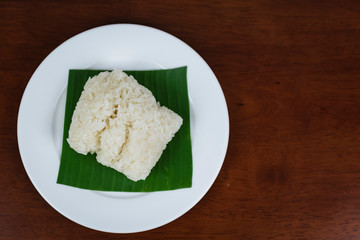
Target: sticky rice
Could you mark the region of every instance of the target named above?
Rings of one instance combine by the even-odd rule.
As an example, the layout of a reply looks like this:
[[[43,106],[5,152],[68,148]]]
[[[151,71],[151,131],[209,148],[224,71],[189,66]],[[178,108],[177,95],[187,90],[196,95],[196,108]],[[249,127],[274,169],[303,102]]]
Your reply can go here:
[[[111,72],[103,72],[89,79],[85,85],[83,91],[74,111],[69,131],[68,143],[75,151],[82,154],[93,153],[97,154],[96,158],[99,163],[112,168],[124,174],[130,179],[134,181],[142,180],[146,178],[156,164],[166,146],[171,140],[182,125],[182,118],[177,114],[157,102],[151,91],[138,83],[134,78],[119,70],[115,70]]]

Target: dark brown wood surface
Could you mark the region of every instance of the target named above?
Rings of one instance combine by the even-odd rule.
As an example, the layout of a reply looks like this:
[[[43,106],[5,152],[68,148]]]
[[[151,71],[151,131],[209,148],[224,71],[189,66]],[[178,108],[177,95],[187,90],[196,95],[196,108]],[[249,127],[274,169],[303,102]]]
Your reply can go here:
[[[92,1],[2,1],[0,8],[0,239],[256,239],[360,239],[360,1],[319,1],[315,0],[295,1],[222,0],[198,1]],[[105,233],[87,229],[65,218],[50,206],[38,193],[31,183],[23,167],[17,145],[16,129],[18,109],[23,92],[32,74],[44,58],[57,46],[74,35],[91,28],[112,23],[137,23],[161,29],[180,38],[194,48],[207,62],[216,74],[226,97],[230,118],[230,139],[227,155],[220,173],[212,188],[196,206],[180,218],[162,227],[146,232],[126,235]]]

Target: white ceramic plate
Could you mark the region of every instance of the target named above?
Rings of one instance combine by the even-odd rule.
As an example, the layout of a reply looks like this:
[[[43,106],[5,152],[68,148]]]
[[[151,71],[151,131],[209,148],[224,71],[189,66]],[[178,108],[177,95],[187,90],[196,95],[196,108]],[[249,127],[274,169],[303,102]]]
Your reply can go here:
[[[61,214],[75,222],[89,228],[107,232],[122,233],[138,232],[152,229],[171,222],[192,208],[207,192],[215,180],[221,168],[227,149],[229,134],[229,121],[227,107],[222,90],[213,72],[202,58],[190,47],[172,35],[156,29],[139,25],[127,24],[116,24],[95,28],[76,35],[59,46],[43,61],[34,73],[27,86],[20,105],[18,119],[18,141],[21,157],[27,173],[33,184],[44,199]],[[193,188],[170,191],[146,193],[116,193],[84,190],[56,183],[60,159],[68,69],[109,69],[116,68],[129,70],[173,68],[188,65],[188,85],[191,113],[191,129],[193,160]]]

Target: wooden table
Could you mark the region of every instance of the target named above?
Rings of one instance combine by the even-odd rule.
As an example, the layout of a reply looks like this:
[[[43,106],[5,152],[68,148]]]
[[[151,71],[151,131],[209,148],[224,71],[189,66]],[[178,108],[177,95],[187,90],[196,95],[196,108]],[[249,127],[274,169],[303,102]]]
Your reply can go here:
[[[200,2],[186,1],[49,1],[6,1],[0,2],[0,167],[0,239],[197,239],[360,239],[360,1],[301,1],[213,0]],[[50,206],[38,193],[31,183],[23,167],[17,145],[16,129],[18,108],[24,90],[33,72],[45,57],[57,46],[74,35],[88,29],[112,23],[137,23],[161,29],[180,38],[194,48],[207,62],[216,74],[225,94],[230,116],[230,139],[227,155],[221,171],[212,188],[196,206],[180,218],[164,226],[147,232],[124,235],[99,232],[85,228],[65,218]]]

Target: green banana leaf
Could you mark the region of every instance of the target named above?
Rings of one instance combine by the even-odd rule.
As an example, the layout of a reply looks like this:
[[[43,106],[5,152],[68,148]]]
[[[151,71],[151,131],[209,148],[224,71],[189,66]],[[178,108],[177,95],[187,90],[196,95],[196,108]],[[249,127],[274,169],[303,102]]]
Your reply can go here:
[[[190,114],[188,93],[187,86],[187,67],[181,67],[179,68],[162,70],[130,71],[125,71],[128,75],[133,75],[138,82],[149,89],[153,94],[161,106],[165,106],[177,113],[183,118],[183,124],[175,136],[167,146],[158,162],[146,179],[135,182],[129,179],[124,175],[111,168],[104,166],[96,161],[96,155],[92,154],[82,155],[73,150],[66,141],[74,109],[86,82],[90,78],[105,70],[70,70],[68,82],[64,126],[63,143],[60,166],[57,181],[57,183],[85,189],[105,191],[136,192],[146,192],[170,190],[184,188],[188,188],[192,186],[192,158],[190,128]]]

